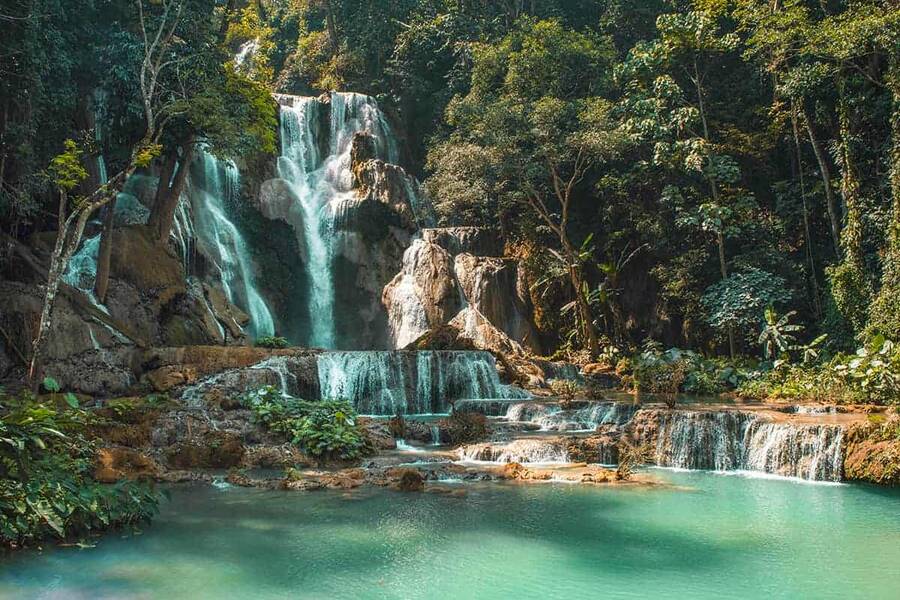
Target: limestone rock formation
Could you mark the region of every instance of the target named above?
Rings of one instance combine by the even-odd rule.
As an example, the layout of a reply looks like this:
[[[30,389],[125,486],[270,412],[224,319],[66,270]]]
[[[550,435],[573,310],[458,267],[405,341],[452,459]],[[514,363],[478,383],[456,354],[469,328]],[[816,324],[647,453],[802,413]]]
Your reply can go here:
[[[382,301],[387,311],[394,347],[401,348],[407,346],[427,331],[448,322],[461,308],[462,297],[458,290],[450,255],[441,246],[418,239],[414,241],[404,254],[402,271],[383,288]]]

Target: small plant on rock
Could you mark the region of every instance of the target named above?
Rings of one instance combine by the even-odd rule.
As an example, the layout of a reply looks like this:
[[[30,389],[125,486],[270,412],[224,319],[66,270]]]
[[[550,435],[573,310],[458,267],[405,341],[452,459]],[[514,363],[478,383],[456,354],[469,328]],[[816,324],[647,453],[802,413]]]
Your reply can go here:
[[[451,445],[457,445],[478,441],[484,439],[488,431],[487,419],[483,414],[466,411],[453,411],[450,416],[442,420],[440,424],[441,430],[446,431]]]
[[[581,391],[581,387],[574,381],[561,379],[551,381],[549,385],[551,391],[558,400],[561,408],[566,409],[570,408]]]
[[[282,349],[290,347],[290,344],[286,338],[279,336],[263,336],[256,339],[254,345],[257,347],[272,349]]]
[[[618,447],[618,463],[616,471],[616,479],[623,481],[630,479],[633,474],[635,469],[653,460],[653,454],[652,449],[649,445],[633,442],[623,438]]]

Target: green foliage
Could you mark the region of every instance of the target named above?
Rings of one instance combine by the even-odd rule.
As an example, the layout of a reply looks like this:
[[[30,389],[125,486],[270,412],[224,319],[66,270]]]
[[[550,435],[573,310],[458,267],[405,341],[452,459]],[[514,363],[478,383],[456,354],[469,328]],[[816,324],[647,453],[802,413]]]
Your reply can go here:
[[[49,172],[54,184],[59,188],[66,191],[70,191],[88,176],[86,169],[81,165],[81,159],[83,152],[78,146],[75,141],[71,139],[67,139],[64,143],[65,151],[52,159],[49,168]]]
[[[157,510],[158,496],[147,484],[124,481],[113,485],[99,484],[90,476],[96,448],[83,433],[92,420],[88,414],[74,407],[62,409],[26,395],[21,398],[0,397],[0,544],[20,546],[37,543],[45,539],[71,540],[113,527],[135,527],[150,520]]]
[[[784,363],[743,384],[739,390],[741,394],[752,397],[839,403],[856,403],[897,404],[900,397],[900,352],[893,342],[881,336],[877,336],[851,354],[839,353],[824,362],[800,365]]]
[[[254,343],[256,347],[275,349],[281,349],[290,347],[290,344],[286,338],[278,336],[263,336],[256,339]]]
[[[345,401],[333,400],[314,402],[287,397],[271,385],[243,395],[241,400],[243,405],[252,410],[256,420],[275,432],[285,435],[296,445],[311,456],[324,459],[337,458],[348,460],[357,459],[370,453],[372,448],[365,431],[361,426],[351,405]]]
[[[724,359],[707,359],[693,351],[674,348],[662,351],[657,344],[650,342],[644,346],[644,350],[632,360],[632,372],[634,381],[641,391],[653,394],[662,394],[667,403],[674,403],[673,395],[681,392],[700,395],[712,395],[735,389],[755,373],[749,364],[733,363]]]
[[[790,350],[795,349],[797,340],[794,334],[803,330],[803,326],[789,323],[792,316],[796,315],[796,311],[790,311],[779,317],[772,305],[765,308],[763,329],[759,335],[758,342],[763,347],[763,358],[773,360],[785,354]]]
[[[787,303],[792,297],[784,279],[776,275],[754,268],[750,268],[732,275],[710,286],[702,297],[702,303],[707,313],[706,318],[709,325],[720,332],[724,332],[731,328],[738,332],[742,332],[748,339],[755,335],[760,316],[766,307]]]

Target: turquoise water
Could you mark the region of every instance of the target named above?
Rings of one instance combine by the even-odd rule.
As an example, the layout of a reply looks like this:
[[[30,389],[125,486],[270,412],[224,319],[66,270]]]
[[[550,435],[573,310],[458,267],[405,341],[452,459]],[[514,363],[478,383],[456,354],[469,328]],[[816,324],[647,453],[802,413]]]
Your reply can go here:
[[[524,485],[470,485],[467,498],[370,490],[347,495],[328,492],[290,493],[232,488],[176,487],[158,520],[140,536],[125,539],[110,534],[93,549],[56,549],[15,555],[0,562],[0,598],[446,598],[900,598],[900,493],[868,487],[821,485],[700,473],[657,471],[653,473],[680,486],[662,489],[587,488],[562,484]]]

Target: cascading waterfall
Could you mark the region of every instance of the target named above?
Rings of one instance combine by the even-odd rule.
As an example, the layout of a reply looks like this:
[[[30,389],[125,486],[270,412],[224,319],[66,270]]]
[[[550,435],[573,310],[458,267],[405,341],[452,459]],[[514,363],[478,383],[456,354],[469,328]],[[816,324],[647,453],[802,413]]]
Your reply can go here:
[[[507,421],[531,423],[535,424],[543,431],[592,431],[601,425],[623,425],[629,423],[638,408],[632,403],[614,402],[591,402],[584,406],[575,409],[563,410],[556,404],[551,404],[531,402],[509,404],[505,417]]]
[[[656,462],[661,465],[687,469],[750,470],[810,480],[840,481],[842,464],[841,449],[843,430],[839,425],[815,425],[773,422],[752,413],[732,411],[679,411],[671,413],[660,413],[656,449]]]
[[[316,363],[322,399],[343,399],[351,401],[359,413],[372,415],[417,414],[445,414],[454,400],[492,398],[523,398],[528,396],[522,389],[500,383],[493,356],[486,352],[452,351],[423,351],[414,353],[385,351],[357,351],[353,352],[331,352],[320,354]]]
[[[229,301],[243,308],[250,315],[250,330],[256,337],[274,334],[274,324],[272,316],[255,283],[252,263],[245,241],[235,225],[228,217],[226,211],[226,202],[236,197],[239,189],[238,170],[234,164],[221,162],[207,152],[201,151],[197,159],[202,169],[203,183],[192,182],[190,192],[197,240],[205,246],[208,255],[218,267],[223,288]]]
[[[67,266],[67,269],[62,278],[64,282],[80,290],[93,300],[95,304],[98,304],[94,296],[94,290],[101,237],[99,233],[93,236],[84,238],[78,251],[72,255]]]
[[[494,444],[488,443],[474,444],[462,447],[457,450],[458,459],[465,462],[527,463],[532,464],[556,464],[570,462],[567,445],[564,440],[556,439],[519,439],[505,444]]]
[[[327,156],[321,156],[323,145],[319,137],[320,125],[325,107],[318,99],[310,97],[286,97],[281,107],[281,131],[282,153],[278,160],[278,175],[288,183],[295,198],[288,219],[298,231],[308,280],[309,338],[303,342],[308,345],[330,349],[338,347],[335,328],[334,260],[336,245],[340,243],[336,227],[348,205],[356,200],[352,190],[351,149],[353,134],[364,130],[374,136],[378,156],[389,162],[396,162],[398,155],[396,143],[385,118],[373,98],[360,94],[335,92],[330,95],[330,119]]]

